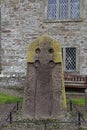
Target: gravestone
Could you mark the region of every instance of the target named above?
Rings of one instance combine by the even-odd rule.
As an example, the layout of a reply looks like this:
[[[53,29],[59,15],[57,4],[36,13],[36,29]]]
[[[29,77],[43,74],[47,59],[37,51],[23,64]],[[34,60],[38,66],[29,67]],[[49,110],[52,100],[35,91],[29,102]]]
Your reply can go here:
[[[30,44],[28,51],[27,62],[27,69],[26,84],[24,92],[24,96],[23,111],[25,117],[30,118],[34,118],[38,119],[43,118],[47,119],[50,118],[56,118],[56,120],[59,116],[63,115],[63,113],[66,107],[66,101],[65,92],[63,75],[62,66],[62,58],[61,47],[59,43],[55,40],[47,36],[42,36]]]

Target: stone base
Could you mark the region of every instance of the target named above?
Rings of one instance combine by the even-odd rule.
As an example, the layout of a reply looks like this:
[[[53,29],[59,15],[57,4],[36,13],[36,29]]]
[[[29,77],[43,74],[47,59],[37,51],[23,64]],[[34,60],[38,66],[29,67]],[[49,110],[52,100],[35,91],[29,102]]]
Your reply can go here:
[[[45,119],[47,120],[43,119],[38,119],[40,120],[32,119],[33,120],[27,119],[22,119],[16,122],[14,122],[11,124],[7,124],[3,126],[2,125],[2,130],[79,130],[78,125],[76,125],[76,124],[71,122],[70,124],[70,120],[69,116],[64,116],[66,117],[61,117],[61,119]]]
[[[34,119],[24,118],[22,112],[23,111],[18,111],[18,112],[14,114],[16,115],[11,116],[14,118],[12,119],[13,121],[10,125],[10,122],[4,122],[3,124],[0,128],[0,130],[79,130],[78,124],[75,123],[77,122],[72,123],[73,120],[70,114],[68,113],[64,114],[66,115],[62,115],[57,119],[52,118],[50,119],[42,119],[44,118],[38,119]]]

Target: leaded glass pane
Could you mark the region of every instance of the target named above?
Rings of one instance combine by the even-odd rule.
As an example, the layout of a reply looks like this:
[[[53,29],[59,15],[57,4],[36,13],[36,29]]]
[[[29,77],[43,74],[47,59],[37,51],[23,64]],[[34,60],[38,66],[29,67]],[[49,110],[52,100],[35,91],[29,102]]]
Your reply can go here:
[[[76,69],[76,48],[66,48],[66,53],[65,66],[67,71],[75,71]]]
[[[71,0],[71,18],[79,18],[80,14],[80,0]]]
[[[68,0],[59,0],[59,11],[60,11],[59,15],[60,19],[64,19],[68,18]]]
[[[48,4],[56,4],[56,0],[48,0]]]
[[[57,5],[56,4],[56,0],[48,0],[48,10],[47,11],[48,19],[56,19],[56,9]]]

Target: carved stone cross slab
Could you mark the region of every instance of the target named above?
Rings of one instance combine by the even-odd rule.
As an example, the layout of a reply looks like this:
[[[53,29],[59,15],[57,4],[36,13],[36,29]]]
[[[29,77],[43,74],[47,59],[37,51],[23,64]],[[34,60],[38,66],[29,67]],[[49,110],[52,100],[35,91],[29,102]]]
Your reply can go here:
[[[62,68],[62,60],[61,47],[59,43],[53,39],[47,36],[42,36],[30,44],[28,51],[27,67],[26,86],[24,92],[24,103],[23,105],[24,115],[29,118],[58,118],[62,113],[66,105],[65,92],[63,75]]]

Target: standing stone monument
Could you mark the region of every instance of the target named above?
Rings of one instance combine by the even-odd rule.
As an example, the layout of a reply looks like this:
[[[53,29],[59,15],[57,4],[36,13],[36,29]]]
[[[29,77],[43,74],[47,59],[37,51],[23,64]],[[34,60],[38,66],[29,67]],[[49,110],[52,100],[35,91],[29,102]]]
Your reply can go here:
[[[24,116],[31,119],[32,118],[40,119],[41,118],[47,119],[50,118],[56,118],[56,119],[63,114],[63,112],[66,107],[66,101],[65,92],[63,75],[62,66],[62,60],[61,47],[59,43],[55,40],[47,36],[42,36],[30,44],[28,51],[27,64],[27,69],[26,84],[24,92],[24,102],[23,106]]]
[[[87,89],[85,89],[85,114],[87,118]]]

